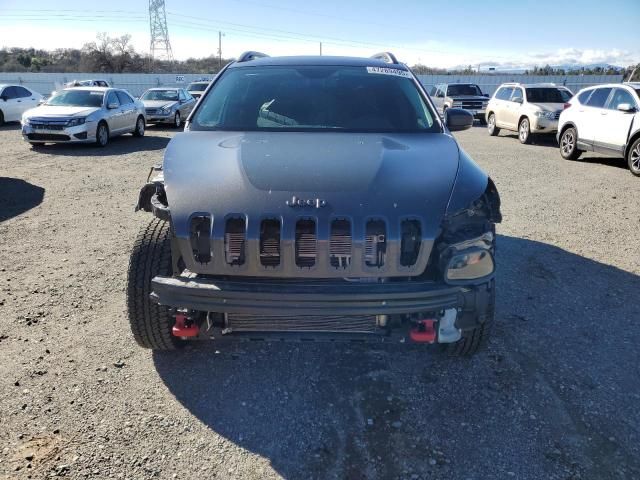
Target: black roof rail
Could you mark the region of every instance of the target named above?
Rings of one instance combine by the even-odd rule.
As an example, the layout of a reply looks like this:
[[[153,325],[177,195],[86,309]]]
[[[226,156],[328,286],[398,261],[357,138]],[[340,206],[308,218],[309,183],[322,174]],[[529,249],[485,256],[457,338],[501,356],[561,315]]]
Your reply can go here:
[[[370,58],[385,61],[383,62],[394,64],[400,64],[400,63],[392,52],[380,52],[370,57]]]
[[[237,58],[237,62],[244,62],[254,60],[254,59],[267,57],[269,56],[265,54],[260,52],[254,51],[247,51],[243,53],[242,53],[238,59]]]

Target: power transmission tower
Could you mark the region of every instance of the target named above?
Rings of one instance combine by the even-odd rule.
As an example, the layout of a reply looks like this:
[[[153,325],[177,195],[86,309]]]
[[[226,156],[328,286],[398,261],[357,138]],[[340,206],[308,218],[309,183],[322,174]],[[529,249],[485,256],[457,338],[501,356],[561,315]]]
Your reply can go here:
[[[173,55],[169,39],[165,7],[165,0],[149,0],[150,37],[150,51],[151,61],[156,60],[162,60],[173,61]]]

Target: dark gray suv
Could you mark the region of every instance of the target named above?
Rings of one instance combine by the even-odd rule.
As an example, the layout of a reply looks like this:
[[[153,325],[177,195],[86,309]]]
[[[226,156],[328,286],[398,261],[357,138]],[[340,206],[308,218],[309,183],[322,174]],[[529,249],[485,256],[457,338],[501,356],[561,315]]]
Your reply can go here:
[[[270,57],[250,51],[222,70],[192,113],[183,133],[176,135],[167,147],[163,165],[155,168],[140,193],[138,208],[153,213],[154,218],[142,229],[131,255],[128,279],[128,313],[134,337],[141,346],[156,349],[174,349],[190,339],[260,339],[347,340],[446,344],[454,354],[473,354],[487,334],[494,315],[495,223],[501,220],[499,197],[494,184],[459,146],[450,131],[469,128],[474,120],[467,111],[449,108],[442,122],[426,92],[410,70],[388,53],[369,58],[315,57]]]

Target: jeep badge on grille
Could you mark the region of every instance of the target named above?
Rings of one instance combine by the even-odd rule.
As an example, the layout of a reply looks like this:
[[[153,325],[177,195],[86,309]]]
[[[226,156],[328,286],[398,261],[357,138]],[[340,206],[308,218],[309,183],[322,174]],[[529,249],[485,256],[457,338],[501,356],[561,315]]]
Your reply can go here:
[[[286,205],[293,207],[305,207],[322,208],[326,206],[327,202],[323,199],[318,198],[312,199],[305,199],[299,198],[294,195],[292,198],[286,201]]]

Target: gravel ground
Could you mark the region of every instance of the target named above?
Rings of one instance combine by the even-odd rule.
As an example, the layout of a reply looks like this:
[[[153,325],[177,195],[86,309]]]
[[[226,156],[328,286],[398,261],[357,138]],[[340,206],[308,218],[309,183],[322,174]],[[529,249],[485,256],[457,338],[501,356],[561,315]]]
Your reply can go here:
[[[173,131],[151,127],[144,138],[121,137],[104,149],[56,146],[34,151],[21,141],[17,124],[0,128],[0,431],[0,478],[187,479],[213,478],[246,479],[397,479],[591,479],[640,478],[640,308],[638,300],[640,289],[640,181],[625,170],[623,161],[588,156],[577,162],[563,161],[551,140],[528,146],[520,145],[513,134],[490,138],[482,127],[458,134],[463,147],[492,175],[502,195],[504,222],[499,226],[497,323],[490,346],[471,359],[448,358],[431,349],[340,345],[232,345],[198,344],[176,354],[154,354],[136,347],[129,332],[124,301],[126,267],[133,238],[149,217],[132,209],[150,166],[159,161]]]

